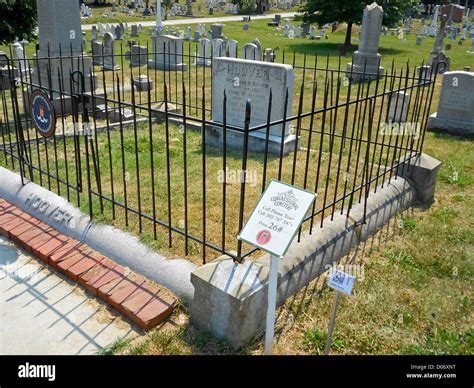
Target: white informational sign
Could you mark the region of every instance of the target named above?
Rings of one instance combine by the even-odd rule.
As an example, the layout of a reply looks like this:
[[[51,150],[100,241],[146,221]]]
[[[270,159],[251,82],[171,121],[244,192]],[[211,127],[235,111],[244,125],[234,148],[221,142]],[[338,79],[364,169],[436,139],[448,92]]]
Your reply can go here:
[[[334,268],[330,270],[330,275],[328,281],[328,286],[338,291],[350,296],[355,282],[355,277],[337,269]]]
[[[315,198],[317,194],[274,180],[273,179],[267,187],[260,200],[238,237],[241,240],[259,248],[277,257],[281,257],[285,254],[304,218],[308,210]]]

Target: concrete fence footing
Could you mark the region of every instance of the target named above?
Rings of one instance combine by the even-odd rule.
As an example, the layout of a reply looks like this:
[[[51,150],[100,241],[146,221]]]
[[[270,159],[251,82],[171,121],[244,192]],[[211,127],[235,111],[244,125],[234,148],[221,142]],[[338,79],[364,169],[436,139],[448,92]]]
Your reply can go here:
[[[348,217],[337,212],[332,220],[328,216],[322,228],[315,224],[311,235],[308,230],[302,234],[299,243],[295,239],[284,258],[280,260],[277,296],[277,306],[283,305],[287,299],[320,275],[331,265],[348,254],[359,243],[366,240],[398,213],[416,204],[429,205],[433,200],[437,173],[441,163],[428,155],[422,154],[412,160],[409,165],[400,165],[398,170],[399,174],[370,194],[367,203],[367,213],[364,223],[364,201],[354,204]],[[236,349],[244,345],[264,330],[267,302],[268,278],[270,263],[270,255],[266,254],[254,261],[248,260],[240,264],[234,263],[231,259],[214,261],[198,268],[191,274],[191,281],[195,290],[191,306],[191,321],[202,329],[227,342]]]

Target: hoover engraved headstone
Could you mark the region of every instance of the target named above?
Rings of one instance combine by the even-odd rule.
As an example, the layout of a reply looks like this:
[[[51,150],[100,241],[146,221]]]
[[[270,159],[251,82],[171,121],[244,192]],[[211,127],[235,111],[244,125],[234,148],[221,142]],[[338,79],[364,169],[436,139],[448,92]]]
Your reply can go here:
[[[271,121],[281,120],[286,117],[290,117],[293,98],[294,72],[290,65],[279,64],[232,58],[215,58],[212,71],[213,75],[212,92],[212,121],[223,124],[223,109],[224,91],[227,97],[227,110],[226,123],[240,128],[244,128],[246,105],[248,99],[251,103],[250,127],[267,123],[268,108],[270,92],[272,90]],[[294,150],[297,140],[295,135],[290,134],[289,122],[270,125],[268,148],[269,153],[279,154],[283,141],[283,155]],[[252,131],[249,136],[248,150],[259,151],[264,151],[265,147],[267,130],[264,128],[257,131]],[[243,145],[244,132],[227,129],[227,146],[240,149]],[[210,125],[208,129],[209,134],[207,141],[211,144],[222,146],[222,127]],[[288,91],[288,99],[285,113],[285,96]]]

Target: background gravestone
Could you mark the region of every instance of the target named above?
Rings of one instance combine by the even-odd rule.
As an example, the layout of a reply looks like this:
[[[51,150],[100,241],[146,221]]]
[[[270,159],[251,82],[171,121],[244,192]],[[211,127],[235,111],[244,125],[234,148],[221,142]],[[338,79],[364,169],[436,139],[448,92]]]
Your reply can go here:
[[[443,74],[443,78],[437,112],[431,115],[428,120],[428,129],[439,129],[462,135],[470,135],[474,134],[474,72],[460,71],[451,71]]]
[[[159,69],[182,71],[187,71],[187,64],[183,63],[183,39],[169,35],[161,35],[153,38],[153,53],[152,58],[149,62],[149,67]]]
[[[293,98],[294,76],[293,68],[289,65],[261,62],[232,58],[215,58],[213,62],[212,75],[212,121],[218,123],[223,123],[223,110],[224,90],[227,96],[227,114],[226,119],[227,125],[243,128],[245,119],[245,109],[247,100],[251,101],[250,127],[267,123],[268,105],[271,88],[272,95],[271,121],[281,120],[285,117],[290,117]],[[274,154],[278,154],[283,141],[283,154],[285,155],[295,149],[296,137],[289,132],[289,123],[270,126],[268,152]],[[248,150],[260,152],[265,151],[266,129],[250,133]],[[206,126],[206,142],[214,146],[223,146],[223,130],[220,126]],[[241,149],[243,145],[243,132],[227,129],[227,147]],[[288,89],[288,105],[285,113],[285,97]]]
[[[74,1],[66,0],[37,0],[37,6],[39,37],[39,49],[37,53],[36,67],[32,73],[32,82],[40,85],[40,79],[43,87],[49,88],[48,73],[50,73],[51,89],[60,91],[60,74],[62,74],[61,89],[66,93],[71,93],[71,87],[70,74],[77,70],[81,70],[85,78],[85,91],[90,91],[91,87],[90,75],[93,71],[91,58],[82,55],[82,36],[79,3]],[[80,60],[60,60],[59,55],[70,57],[70,56],[80,58]],[[53,92],[53,99],[60,97],[58,92]],[[57,113],[61,111],[59,100],[58,105]],[[95,85],[95,76],[91,84]]]
[[[133,67],[140,67],[148,64],[148,50],[146,46],[135,45],[131,45],[131,53],[130,57],[131,61],[130,65]]]
[[[352,79],[356,80],[365,79],[374,79],[384,74],[384,69],[379,66],[380,62],[381,56],[378,52],[383,16],[383,9],[375,2],[365,7],[363,17],[361,29],[360,42],[358,50],[354,52],[352,62],[348,64],[346,69],[348,78],[352,70]],[[363,74],[365,70],[365,75]]]
[[[115,50],[115,39],[111,33],[105,33],[103,41],[103,66],[102,64],[104,70],[117,70],[121,67],[116,63]]]

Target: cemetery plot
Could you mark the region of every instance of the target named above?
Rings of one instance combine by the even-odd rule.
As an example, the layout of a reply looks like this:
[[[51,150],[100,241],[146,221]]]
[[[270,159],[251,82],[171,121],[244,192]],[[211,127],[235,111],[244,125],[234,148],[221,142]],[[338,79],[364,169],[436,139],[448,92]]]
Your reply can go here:
[[[0,163],[76,203],[96,220],[114,224],[138,235],[146,243],[172,257],[186,257],[198,263],[225,254],[245,256],[252,255],[254,249],[236,240],[242,222],[247,219],[262,191],[271,179],[276,179],[317,192],[318,198],[302,229],[319,228],[323,218],[339,212],[348,212],[352,204],[364,200],[365,195],[383,182],[393,178],[399,159],[420,152],[433,83],[430,78],[421,85],[414,68],[386,68],[385,77],[369,82],[349,82],[343,69],[328,67],[325,58],[283,56],[284,62],[293,66],[293,100],[276,91],[273,99],[280,98],[288,107],[287,113],[256,122],[249,121],[249,143],[254,141],[255,132],[259,131],[265,142],[267,128],[287,128],[288,134],[300,139],[284,154],[232,147],[230,137],[226,147],[208,144],[208,132],[201,129],[211,126],[223,127],[224,121],[245,137],[244,127],[226,118],[235,105],[225,105],[225,114],[216,120],[215,109],[224,110],[225,98],[212,100],[216,85],[210,76],[214,67],[197,66],[197,45],[191,41],[183,48],[182,63],[187,65],[187,71],[149,68],[139,59],[137,66],[128,67],[128,54],[115,52],[110,70],[95,65],[96,88],[76,95],[78,105],[72,104],[72,114],[64,114],[64,106],[72,103],[70,94],[62,92],[56,100],[58,117],[55,137],[47,139],[40,137],[34,129],[24,108],[26,95],[5,89],[1,92],[2,112]],[[252,105],[261,111],[269,105],[269,89]],[[260,62],[236,60],[245,68],[254,68]],[[24,138],[17,138],[18,118],[21,122]],[[144,86],[131,88],[141,74]],[[22,80],[23,88],[31,84],[26,75]],[[21,114],[17,116],[13,101],[17,101]],[[257,117],[267,117],[257,110]],[[249,99],[255,99],[250,90]]]

